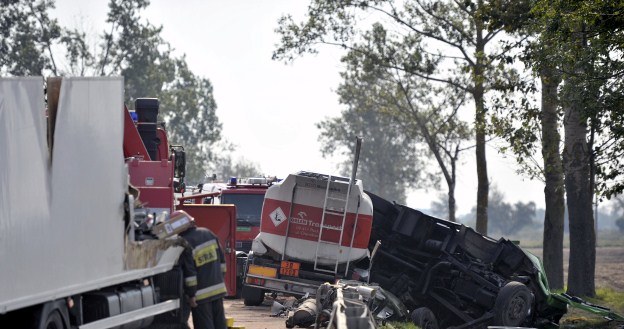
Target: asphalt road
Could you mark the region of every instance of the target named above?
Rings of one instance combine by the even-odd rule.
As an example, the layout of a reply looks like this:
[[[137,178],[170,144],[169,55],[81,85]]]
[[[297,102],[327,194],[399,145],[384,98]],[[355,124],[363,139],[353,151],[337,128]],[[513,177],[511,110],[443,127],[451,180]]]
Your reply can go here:
[[[230,317],[234,318],[234,326],[242,326],[246,329],[261,329],[286,328],[285,323],[286,317],[279,317],[271,316],[271,307],[273,304],[273,299],[267,295],[263,304],[259,306],[245,306],[242,299],[224,299],[224,306],[226,317]],[[278,297],[278,301],[285,302],[282,298]]]
[[[285,323],[286,317],[279,317],[271,316],[271,307],[273,304],[273,299],[268,295],[267,295],[263,304],[259,306],[245,306],[242,299],[224,299],[224,308],[226,317],[230,317],[234,319],[234,328],[257,329],[265,329],[286,328]],[[192,318],[189,318],[189,327],[193,329]],[[284,302],[284,298],[279,296],[277,301]]]

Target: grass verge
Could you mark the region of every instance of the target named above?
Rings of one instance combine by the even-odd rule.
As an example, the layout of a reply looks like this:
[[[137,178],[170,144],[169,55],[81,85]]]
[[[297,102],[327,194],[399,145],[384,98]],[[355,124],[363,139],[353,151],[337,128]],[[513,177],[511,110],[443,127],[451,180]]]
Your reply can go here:
[[[618,323],[614,321],[610,322],[600,316],[582,310],[571,308],[570,309],[560,322],[562,328],[622,328],[623,323]],[[590,303],[604,307],[610,308],[613,312],[624,316],[624,292],[614,290],[607,288],[598,288],[596,291],[596,297],[583,299]]]

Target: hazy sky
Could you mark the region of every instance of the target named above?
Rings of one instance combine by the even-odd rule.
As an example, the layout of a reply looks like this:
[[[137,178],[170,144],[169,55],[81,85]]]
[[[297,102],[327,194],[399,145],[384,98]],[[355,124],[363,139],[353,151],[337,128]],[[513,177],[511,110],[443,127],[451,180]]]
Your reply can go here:
[[[339,116],[341,108],[335,91],[340,81],[341,64],[339,59],[343,49],[324,47],[318,55],[308,55],[289,65],[271,60],[271,55],[278,38],[274,31],[279,17],[287,12],[300,19],[307,9],[307,1],[279,0],[193,0],[177,1],[153,0],[143,16],[155,25],[164,25],[162,35],[175,49],[177,55],[186,54],[187,60],[194,73],[209,78],[213,84],[218,116],[223,125],[223,137],[237,145],[238,154],[248,160],[259,164],[265,174],[284,178],[289,173],[304,170],[335,174],[336,163],[322,158],[315,124],[327,117]],[[514,173],[515,161],[498,156],[495,148],[487,147],[490,181],[504,191],[508,201],[535,201],[539,208],[543,206],[543,188],[540,182],[529,182]],[[57,0],[55,14],[63,26],[80,27],[93,35],[100,34],[104,28],[108,1]],[[476,173],[473,150],[465,152],[459,174],[456,196],[460,214],[467,212],[476,202]],[[437,198],[437,191],[416,191],[408,197],[408,205],[417,208],[428,208],[431,200]]]

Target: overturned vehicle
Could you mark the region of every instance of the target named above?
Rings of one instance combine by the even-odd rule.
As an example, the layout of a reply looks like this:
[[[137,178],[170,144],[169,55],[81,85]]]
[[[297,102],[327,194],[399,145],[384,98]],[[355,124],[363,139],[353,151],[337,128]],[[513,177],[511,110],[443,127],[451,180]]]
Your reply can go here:
[[[568,303],[613,319],[623,320],[620,316],[598,306],[589,304],[575,297],[551,293],[540,259],[519,247],[511,241],[503,238],[497,241],[482,235],[464,225],[432,217],[405,206],[392,203],[368,192],[373,203],[374,215],[370,249],[374,251],[371,258],[369,281],[378,284],[398,297],[410,311],[412,321],[423,328],[476,328],[492,326],[518,327],[522,326],[539,327],[555,327],[568,308]]]
[[[318,288],[326,282],[335,283],[339,280],[353,280],[380,287],[383,295],[396,296],[396,305],[401,304],[408,310],[410,319],[422,328],[481,328],[489,326],[517,327],[521,326],[540,327],[555,326],[567,311],[568,305],[577,306],[612,319],[624,320],[607,309],[588,304],[576,297],[551,293],[540,260],[507,239],[494,240],[460,224],[432,217],[403,205],[392,203],[364,190],[362,182],[355,179],[308,172],[299,172],[268,188],[264,199],[260,232],[253,241],[252,249],[245,263],[245,277],[242,295],[245,305],[261,305],[266,292],[316,297],[319,303],[313,307],[311,301],[300,307],[308,310],[316,308],[315,312],[299,310],[305,321],[294,321],[289,325],[296,326],[310,320],[311,315],[322,317],[335,300],[332,294],[318,299]],[[351,285],[332,289],[348,292],[353,289]],[[390,320],[383,316],[373,315],[374,322]]]

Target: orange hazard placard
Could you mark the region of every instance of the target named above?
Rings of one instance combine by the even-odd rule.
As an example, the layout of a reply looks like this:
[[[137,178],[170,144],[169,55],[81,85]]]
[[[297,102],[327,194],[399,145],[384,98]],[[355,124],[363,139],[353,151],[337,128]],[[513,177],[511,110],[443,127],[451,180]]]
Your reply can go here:
[[[291,276],[296,277],[298,277],[300,265],[300,263],[296,262],[285,261],[281,261],[280,272],[281,275]]]

